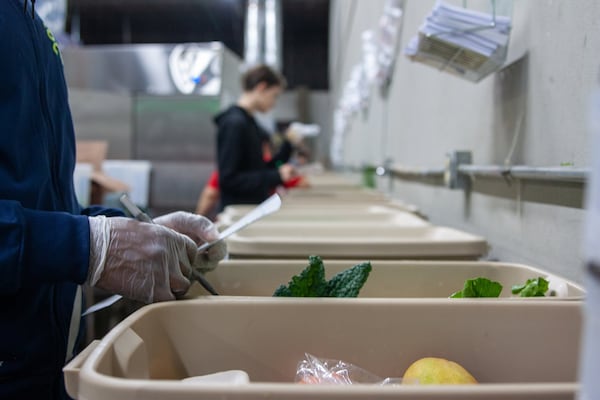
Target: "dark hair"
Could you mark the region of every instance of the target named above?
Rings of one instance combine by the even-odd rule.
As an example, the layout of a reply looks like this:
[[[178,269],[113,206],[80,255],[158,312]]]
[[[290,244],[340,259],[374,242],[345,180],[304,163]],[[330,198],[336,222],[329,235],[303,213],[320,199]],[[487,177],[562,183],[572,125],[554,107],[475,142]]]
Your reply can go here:
[[[267,65],[258,65],[246,71],[242,76],[242,87],[244,91],[250,91],[252,90],[261,83],[265,83],[267,87],[278,86],[284,88],[286,84],[285,78],[279,73]]]

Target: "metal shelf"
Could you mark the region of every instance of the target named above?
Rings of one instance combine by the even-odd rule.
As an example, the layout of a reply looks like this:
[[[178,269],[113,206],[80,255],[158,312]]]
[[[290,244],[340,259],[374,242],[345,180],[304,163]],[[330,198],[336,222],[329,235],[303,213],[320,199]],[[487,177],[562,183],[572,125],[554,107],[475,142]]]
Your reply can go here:
[[[457,167],[459,174],[472,178],[483,177],[487,177],[518,180],[541,180],[559,183],[564,182],[586,183],[590,172],[590,168],[560,167],[547,167],[513,166],[509,167],[498,165],[480,165],[462,164]],[[409,167],[395,165],[387,168],[379,166],[373,166],[370,168],[378,169],[384,168],[385,174],[400,179],[428,179],[443,178],[446,172],[446,168],[429,168]]]
[[[579,182],[583,183],[587,180],[590,170],[587,168],[561,167],[542,167],[520,166],[513,166],[509,167],[494,165],[458,165],[458,172],[474,178],[478,176],[503,178],[552,181],[557,182]]]

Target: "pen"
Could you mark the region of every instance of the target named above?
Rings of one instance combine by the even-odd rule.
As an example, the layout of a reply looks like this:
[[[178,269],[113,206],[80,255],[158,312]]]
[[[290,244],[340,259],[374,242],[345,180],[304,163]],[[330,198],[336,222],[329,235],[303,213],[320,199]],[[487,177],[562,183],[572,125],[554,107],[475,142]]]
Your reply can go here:
[[[136,219],[141,222],[154,223],[153,220],[130,200],[127,194],[123,194],[119,199],[121,203],[132,215]],[[218,295],[218,293],[206,279],[203,274],[197,271],[192,268],[192,277],[200,283],[207,291],[213,295]]]

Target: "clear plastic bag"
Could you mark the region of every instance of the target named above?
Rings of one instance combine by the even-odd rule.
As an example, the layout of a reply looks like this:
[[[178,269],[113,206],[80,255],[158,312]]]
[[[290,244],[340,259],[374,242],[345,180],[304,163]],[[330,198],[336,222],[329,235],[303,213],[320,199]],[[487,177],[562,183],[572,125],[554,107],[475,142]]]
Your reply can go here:
[[[340,360],[326,359],[322,359],[305,352],[305,358],[298,364],[295,381],[298,383],[309,384],[332,384],[337,385],[360,384],[393,385],[402,383],[402,378],[382,378],[360,367]]]

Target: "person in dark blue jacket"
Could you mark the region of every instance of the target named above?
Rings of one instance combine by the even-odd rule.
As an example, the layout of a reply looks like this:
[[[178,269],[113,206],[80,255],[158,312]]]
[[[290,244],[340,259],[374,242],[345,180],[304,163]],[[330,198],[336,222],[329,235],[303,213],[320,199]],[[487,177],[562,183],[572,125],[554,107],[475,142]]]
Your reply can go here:
[[[67,399],[63,382],[62,367],[73,355],[80,329],[82,302],[80,285],[84,283],[133,299],[148,302],[170,300],[189,289],[191,269],[209,270],[226,254],[223,245],[213,247],[208,253],[197,254],[197,245],[216,237],[218,232],[208,219],[191,213],[177,212],[155,219],[156,224],[150,224],[123,217],[122,211],[95,207],[82,210],[75,196],[72,177],[75,163],[75,141],[59,47],[50,31],[33,11],[33,0],[0,0],[0,50],[3,58],[0,64],[0,399]]]
[[[284,78],[267,65],[258,65],[248,70],[242,77],[242,86],[243,92],[236,103],[215,117],[217,128],[217,155],[220,190],[221,194],[220,210],[231,204],[258,204],[265,200],[277,186],[291,179],[296,173],[295,167],[285,162],[291,157],[292,143],[285,141],[278,155],[266,163],[263,158],[263,147],[267,133],[258,126],[253,114],[257,112],[265,113],[273,108],[285,85]]]

